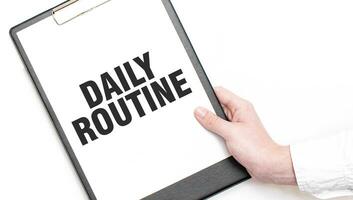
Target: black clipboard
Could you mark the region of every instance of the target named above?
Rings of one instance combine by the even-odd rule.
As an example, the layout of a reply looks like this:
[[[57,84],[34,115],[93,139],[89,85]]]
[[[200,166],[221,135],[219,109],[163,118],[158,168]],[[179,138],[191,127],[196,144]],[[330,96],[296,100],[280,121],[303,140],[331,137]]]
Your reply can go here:
[[[246,170],[236,161],[230,157],[184,179],[144,198],[145,199],[173,199],[177,200],[182,199],[203,199],[211,196],[231,186],[239,183],[250,178]],[[61,8],[68,6],[72,1],[67,1],[63,3],[37,15],[30,19],[10,29],[10,34],[13,41],[23,62],[26,67],[51,118],[61,140],[65,148],[90,199],[97,199],[83,170],[71,146],[48,98],[39,80],[27,54],[18,36],[18,32],[27,28],[47,18],[52,16],[54,12]],[[203,68],[185,31],[170,0],[161,0],[187,53],[207,94],[216,114],[226,120],[226,117],[219,102],[216,97],[211,84]]]

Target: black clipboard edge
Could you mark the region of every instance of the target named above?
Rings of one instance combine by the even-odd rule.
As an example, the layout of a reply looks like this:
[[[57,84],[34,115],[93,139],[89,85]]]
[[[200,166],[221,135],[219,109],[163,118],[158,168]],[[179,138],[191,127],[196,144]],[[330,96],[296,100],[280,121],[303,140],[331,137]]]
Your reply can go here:
[[[230,157],[213,165],[159,191],[144,198],[144,200],[166,199],[171,200],[178,200],[182,199],[189,200],[207,198],[236,184],[238,184],[250,178],[245,168],[238,163],[234,158]],[[89,183],[65,134],[53,109],[47,97],[24,49],[17,35],[18,32],[50,16],[53,9],[67,2],[66,1],[27,20],[17,25],[10,29],[10,35],[20,56],[22,61],[26,67],[39,94],[46,108],[62,142],[72,162],[89,198],[93,200],[97,199]],[[212,86],[199,59],[173,6],[170,0],[162,0],[165,8],[177,32],[206,92],[217,115],[223,119],[227,119],[219,101],[216,96]]]
[[[232,157],[223,160],[174,184],[163,189],[143,199],[145,200],[164,199],[173,200],[181,200],[179,199],[191,200],[204,199],[212,196],[226,189],[249,179],[250,176],[245,168]],[[216,114],[223,119],[228,120],[217,97],[210,81],[184,28],[179,17],[178,16],[174,7],[170,0],[162,0],[164,6],[185,49],[201,82],[203,87],[206,92]]]
[[[64,132],[54,111],[45,93],[39,80],[29,59],[18,37],[17,33],[22,30],[48,17],[52,15],[52,9],[65,3],[65,2],[60,4],[31,18],[11,28],[9,32],[11,38],[14,43],[18,53],[20,56],[22,61],[31,77],[32,80],[37,90],[37,91],[41,98],[58,133],[58,135],[63,145],[69,156],[71,162],[74,166],[76,172],[79,177],[81,182],[83,185],[87,195],[91,200],[95,200],[97,199],[86,177],[82,168],[79,163],[77,158]]]
[[[230,157],[211,166],[186,178],[151,195],[143,199],[144,200],[195,200],[208,198],[215,195],[220,192],[232,186],[240,183],[249,179],[249,175],[245,170],[234,158]]]

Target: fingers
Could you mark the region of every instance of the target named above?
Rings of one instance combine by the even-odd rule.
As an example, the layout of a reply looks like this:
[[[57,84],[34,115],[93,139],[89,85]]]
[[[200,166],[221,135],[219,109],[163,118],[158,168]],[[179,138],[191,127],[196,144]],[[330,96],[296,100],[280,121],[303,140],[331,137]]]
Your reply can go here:
[[[195,117],[202,126],[208,130],[222,137],[226,140],[229,138],[231,131],[231,123],[227,121],[224,120],[208,110],[204,108],[200,107],[195,110]]]
[[[231,112],[233,112],[238,109],[239,109],[244,106],[247,102],[247,101],[234,94],[228,90],[222,87],[216,87],[215,90],[216,95],[219,100],[221,104],[228,108]]]

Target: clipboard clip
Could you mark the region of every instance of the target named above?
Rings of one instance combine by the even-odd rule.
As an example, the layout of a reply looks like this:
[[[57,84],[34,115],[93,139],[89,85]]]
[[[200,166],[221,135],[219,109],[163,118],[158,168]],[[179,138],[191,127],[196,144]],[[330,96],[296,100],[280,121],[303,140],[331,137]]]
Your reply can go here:
[[[78,2],[80,0],[69,0],[58,6],[53,9],[52,10],[52,16],[54,20],[57,25],[63,25],[85,14],[107,3],[111,1],[112,0],[106,0],[101,3],[83,11],[66,20],[62,22],[61,22],[57,19],[56,14],[57,12],[64,9],[69,6]]]

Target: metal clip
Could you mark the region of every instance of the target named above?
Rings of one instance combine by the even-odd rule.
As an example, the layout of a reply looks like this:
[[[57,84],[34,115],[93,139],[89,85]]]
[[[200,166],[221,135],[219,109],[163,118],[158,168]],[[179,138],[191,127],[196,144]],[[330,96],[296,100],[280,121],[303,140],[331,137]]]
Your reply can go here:
[[[69,6],[73,4],[78,2],[80,0],[69,0],[64,3],[56,7],[52,10],[52,16],[54,20],[57,25],[63,25],[79,17],[80,16],[85,14],[107,3],[112,0],[107,0],[101,3],[86,10],[72,17],[65,21],[61,22],[59,22],[55,16],[56,13],[61,10],[64,9]]]

